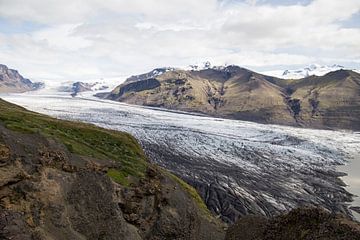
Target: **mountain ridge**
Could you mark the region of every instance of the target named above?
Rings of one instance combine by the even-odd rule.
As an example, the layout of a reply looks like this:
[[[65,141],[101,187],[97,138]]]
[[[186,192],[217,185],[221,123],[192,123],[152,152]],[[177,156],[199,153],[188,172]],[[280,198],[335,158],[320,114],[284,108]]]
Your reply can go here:
[[[110,93],[97,95],[100,97],[132,104],[160,107],[179,110],[204,113],[212,116],[266,123],[319,128],[335,128],[360,130],[360,100],[358,83],[360,78],[360,74],[354,71],[341,69],[322,76],[311,76],[300,79],[283,79],[265,75],[234,65],[223,67],[211,67],[199,70],[191,70],[173,69],[156,75],[142,74],[138,81],[133,80],[137,78],[133,76],[117,87]],[[337,117],[340,121],[336,122]]]
[[[28,79],[19,74],[20,73],[16,70],[8,68],[6,65],[0,64],[0,93],[8,92],[24,92],[29,91],[36,90],[43,87],[45,85],[42,83],[38,82],[34,83]]]

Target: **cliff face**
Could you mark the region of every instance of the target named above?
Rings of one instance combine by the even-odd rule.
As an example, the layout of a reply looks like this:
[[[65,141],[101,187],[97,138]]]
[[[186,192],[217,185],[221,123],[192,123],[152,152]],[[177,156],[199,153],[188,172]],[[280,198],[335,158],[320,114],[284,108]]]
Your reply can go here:
[[[161,85],[159,81],[155,79],[151,78],[149,79],[148,79],[132,82],[129,83],[124,86],[120,87],[118,87],[112,91],[112,94],[108,97],[111,98],[116,99],[120,97],[120,98],[126,94],[131,92],[135,93],[153,89],[160,87]]]
[[[207,69],[198,71],[170,70],[155,76],[151,75],[151,79],[145,79],[150,73],[132,77],[105,96],[109,99],[140,105],[156,106],[166,108],[205,113],[215,116],[266,123],[270,123],[320,128],[339,128],[360,130],[360,74],[352,71],[344,70],[335,71],[321,77],[313,76],[297,80],[281,79],[260,74],[235,66],[228,67]],[[142,86],[133,88],[137,84]]]
[[[134,138],[124,133],[106,130],[85,124],[62,121],[38,114],[32,113],[14,105],[1,101],[0,108],[0,239],[152,239],[224,239],[223,225],[210,215],[200,198],[192,188],[172,175],[148,163],[140,147]]]
[[[28,91],[35,90],[42,87],[44,85],[41,83],[34,83],[27,79],[21,76],[16,70],[10,69],[7,66],[0,64],[0,93],[9,92],[23,92]]]

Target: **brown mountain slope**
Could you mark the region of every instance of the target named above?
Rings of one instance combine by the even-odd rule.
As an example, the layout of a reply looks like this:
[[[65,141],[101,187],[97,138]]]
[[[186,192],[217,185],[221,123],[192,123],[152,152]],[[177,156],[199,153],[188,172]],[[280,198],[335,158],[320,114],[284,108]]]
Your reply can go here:
[[[128,134],[99,128],[92,125],[57,120],[40,114],[29,112],[24,109],[0,100],[0,239],[36,240],[55,239],[126,239],[130,240],[151,239],[207,239],[220,240],[224,238],[223,225],[212,217],[195,190],[174,176],[147,162],[143,152],[135,139]]]
[[[210,69],[198,71],[189,71],[179,70],[169,71],[155,78],[130,83],[126,82],[115,89],[108,97],[108,98],[134,104],[163,107],[171,109],[200,112],[218,116],[229,117],[264,122],[282,121],[288,124],[292,124],[296,121],[288,114],[288,109],[282,88],[270,82],[268,78],[272,80],[272,78],[255,73],[243,68],[235,66],[230,66],[222,70]]]
[[[42,87],[43,83],[34,83],[20,75],[17,70],[9,69],[7,66],[0,64],[0,93],[3,93],[24,92],[38,89],[38,88]]]
[[[104,97],[133,104],[162,107],[166,108],[205,113],[214,116],[268,123],[323,128],[338,128],[360,130],[360,87],[359,82],[360,74],[347,70],[340,70],[321,77],[313,76],[298,80],[285,80],[259,74],[237,66],[230,66],[223,68],[216,68],[197,71],[187,71],[175,69],[169,70],[159,75],[154,76],[149,73],[132,77]]]
[[[353,129],[358,130],[360,129],[360,74],[352,71],[340,70],[339,71],[333,72],[321,77],[312,76],[298,81],[294,83],[290,87],[295,90],[291,96],[294,99],[299,99],[301,106],[301,110],[297,117],[300,123],[308,126],[319,127],[327,126],[337,128]]]

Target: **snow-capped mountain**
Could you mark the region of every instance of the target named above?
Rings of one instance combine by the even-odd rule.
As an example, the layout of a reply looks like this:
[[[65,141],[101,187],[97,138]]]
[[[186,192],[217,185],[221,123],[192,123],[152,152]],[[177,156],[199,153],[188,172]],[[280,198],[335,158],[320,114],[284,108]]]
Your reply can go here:
[[[125,78],[124,76],[118,76],[120,77],[115,77],[95,79],[90,79],[79,81],[64,81],[48,80],[44,80],[44,87],[36,92],[40,95],[56,94],[61,93],[64,95],[71,95],[75,96],[81,94],[81,95],[85,94],[90,96],[97,93],[111,90],[123,82],[124,82]]]
[[[160,68],[157,68],[147,73],[142,74],[138,75],[134,75],[126,79],[126,81],[127,83],[139,81],[143,80],[148,79],[154,78],[161,75],[166,72],[170,71],[174,71],[175,69],[176,68],[168,67],[164,67]]]
[[[191,71],[199,71],[209,69],[223,69],[227,66],[213,66],[208,60],[204,62],[192,64],[184,67],[166,67],[156,68],[149,72],[142,74],[130,76],[126,81],[128,83],[140,81],[148,79],[155,78],[167,72],[172,71],[180,70]]]
[[[292,70],[277,70],[273,71],[261,72],[264,74],[287,79],[298,79],[306,77],[313,75],[320,76],[322,76],[330,72],[335,71],[342,69],[345,69],[345,67],[337,64],[331,65],[326,65],[312,64],[308,66],[303,68]]]
[[[208,61],[200,63],[192,64],[184,68],[184,70],[188,70],[197,71],[211,68],[212,66],[212,64]]]
[[[199,71],[208,69],[223,70],[232,65],[226,65],[228,64],[222,65],[212,65],[212,63],[208,61],[206,61],[204,62],[198,63],[189,65],[189,66],[181,68],[181,69],[189,71]]]

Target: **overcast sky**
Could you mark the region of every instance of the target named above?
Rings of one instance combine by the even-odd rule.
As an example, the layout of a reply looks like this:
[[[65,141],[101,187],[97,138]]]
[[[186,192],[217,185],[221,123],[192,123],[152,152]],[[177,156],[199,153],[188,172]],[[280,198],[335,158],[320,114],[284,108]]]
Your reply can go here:
[[[360,68],[360,0],[250,0],[246,1],[234,0],[45,0],[0,0],[0,62],[18,70],[24,75],[35,80],[79,80],[112,77],[144,72],[156,67],[167,66],[179,67],[208,60],[214,64],[235,64],[259,71],[295,68],[313,63],[328,64],[341,64],[351,68]]]

